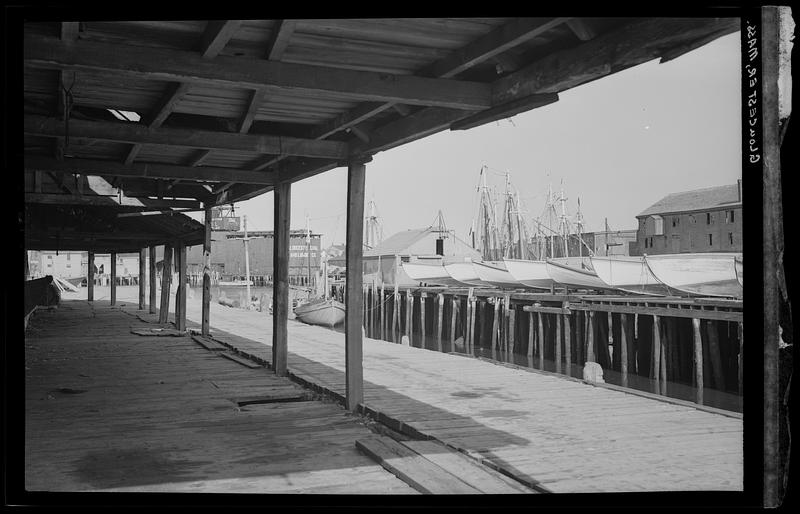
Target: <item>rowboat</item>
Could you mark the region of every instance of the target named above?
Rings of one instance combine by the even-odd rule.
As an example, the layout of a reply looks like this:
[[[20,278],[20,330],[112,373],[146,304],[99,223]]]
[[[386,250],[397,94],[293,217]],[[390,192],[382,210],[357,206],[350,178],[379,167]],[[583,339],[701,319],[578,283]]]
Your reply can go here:
[[[551,279],[556,283],[579,288],[596,289],[609,289],[609,286],[597,276],[596,272],[563,264],[554,260],[548,260],[546,263],[546,270]]]
[[[739,298],[742,296],[742,285],[737,278],[736,259],[736,254],[730,253],[700,253],[696,254],[673,254],[646,256],[645,261],[654,276],[661,282],[685,294],[696,296],[719,296]]]
[[[500,261],[484,261],[482,262],[472,262],[474,270],[481,281],[503,289],[521,289],[528,287],[513,278],[513,277],[508,271],[504,262]]]
[[[662,296],[679,295],[680,291],[670,287],[657,279],[648,266],[643,257],[631,257],[625,256],[605,257],[591,256],[592,265],[598,277],[610,288],[638,294]]]
[[[331,298],[317,298],[298,306],[294,310],[296,319],[304,323],[323,326],[332,327],[342,322],[345,317],[345,305]]]
[[[445,264],[444,267],[447,273],[455,280],[461,283],[462,287],[491,287],[492,284],[484,282],[480,279],[471,262],[454,262],[456,263]]]
[[[412,281],[419,283],[455,287],[465,287],[465,284],[451,277],[442,264],[429,264],[407,263],[402,263],[402,268]]]
[[[546,261],[539,261],[512,259],[504,258],[504,262],[507,270],[514,279],[519,282],[528,287],[538,289],[549,289],[554,283],[547,272]]]

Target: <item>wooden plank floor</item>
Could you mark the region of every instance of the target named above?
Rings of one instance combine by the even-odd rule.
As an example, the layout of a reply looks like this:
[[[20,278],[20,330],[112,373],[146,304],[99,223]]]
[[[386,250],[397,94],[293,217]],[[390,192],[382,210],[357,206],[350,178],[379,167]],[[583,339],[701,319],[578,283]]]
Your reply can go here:
[[[430,436],[544,491],[556,492],[743,491],[742,415],[707,412],[687,404],[673,403],[587,384],[561,376],[503,366],[481,360],[456,356],[370,339],[364,339],[365,406],[393,427]],[[338,332],[289,321],[289,371],[301,379],[344,396],[344,335]],[[212,335],[264,361],[271,361],[271,318],[265,313],[239,310],[211,304]],[[200,303],[197,297],[187,305],[187,317],[194,322],[200,321]]]
[[[401,494],[418,492],[357,450],[355,440],[373,435],[368,426],[333,402],[317,400],[259,404],[248,403],[258,399],[301,398],[309,391],[286,379],[276,377],[266,368],[251,369],[206,349],[188,337],[137,336],[130,330],[153,327],[101,301],[94,308],[84,301],[65,301],[55,310],[42,309],[34,314],[25,338],[26,358],[25,488],[29,491],[152,491],[189,492]]]

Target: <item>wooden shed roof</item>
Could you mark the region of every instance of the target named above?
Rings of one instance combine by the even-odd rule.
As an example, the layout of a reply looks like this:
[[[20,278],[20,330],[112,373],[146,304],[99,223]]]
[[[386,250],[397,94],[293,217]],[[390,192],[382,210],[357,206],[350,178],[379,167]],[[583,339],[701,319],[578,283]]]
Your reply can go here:
[[[24,161],[26,172],[26,202],[48,202],[80,196],[63,176],[100,176],[130,198],[147,198],[164,206],[187,207],[186,201],[202,202],[205,207],[244,200],[271,190],[277,182],[299,180],[443,130],[466,129],[557,101],[559,92],[653,59],[668,60],[739,29],[739,18],[483,18],[118,21],[27,23],[24,28]]]

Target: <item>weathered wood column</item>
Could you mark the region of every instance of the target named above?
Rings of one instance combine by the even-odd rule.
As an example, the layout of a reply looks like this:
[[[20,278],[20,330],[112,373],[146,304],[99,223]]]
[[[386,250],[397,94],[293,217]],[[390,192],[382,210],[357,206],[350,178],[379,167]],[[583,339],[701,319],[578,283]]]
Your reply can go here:
[[[87,301],[94,301],[94,283],[95,279],[94,272],[94,266],[95,254],[93,251],[89,251],[88,254],[87,277]]]
[[[653,332],[652,355],[652,362],[651,377],[654,381],[655,394],[661,394],[660,385],[660,368],[661,352],[660,329],[660,321],[658,315],[653,315]]]
[[[364,197],[366,162],[372,159],[363,159],[356,161],[350,161],[348,168],[347,208],[346,251],[346,286],[347,290],[346,301],[345,331],[346,385],[346,408],[352,412],[356,411],[359,404],[363,402],[362,329],[359,320],[363,307],[360,293],[363,279],[362,270]]]
[[[162,264],[162,281],[159,316],[159,323],[168,323],[169,300],[172,271],[172,246],[165,243]]]
[[[204,232],[203,255],[202,303],[201,326],[201,334],[204,336],[210,336],[210,311],[211,289],[211,239],[212,211],[210,207],[205,209],[204,218],[205,231]]]
[[[696,395],[695,402],[702,405],[704,401],[703,395],[704,391],[703,360],[702,338],[701,331],[701,320],[693,317],[692,322],[694,338],[694,365],[695,379]]]
[[[275,374],[279,376],[287,376],[288,358],[288,325],[289,303],[289,282],[288,267],[289,263],[291,195],[291,182],[281,182],[274,187],[274,222],[273,275],[273,326],[272,361]],[[349,306],[356,298],[360,299],[360,283],[358,289],[352,290],[348,284],[346,298],[348,312],[357,315],[361,315],[361,309],[350,311]]]
[[[444,297],[443,293],[437,293],[437,307],[438,305],[437,314],[437,351],[443,351],[442,342],[443,317]]]
[[[620,358],[621,380],[621,384],[624,388],[628,386],[628,318],[629,315],[625,313],[620,313]]]
[[[110,255],[110,303],[112,306],[116,304],[116,253],[112,252]]]
[[[186,261],[187,253],[186,245],[182,242],[178,242],[176,245],[177,252],[176,257],[176,261],[178,268],[178,285],[176,288],[176,309],[175,324],[178,331],[186,331],[186,310],[187,288],[187,265]]]
[[[156,249],[154,245],[149,248],[149,314],[157,314],[157,309],[156,305],[157,301],[157,285],[156,262]]]
[[[564,326],[564,338],[565,360],[565,373],[567,376],[571,376],[572,357],[571,346],[571,316],[567,314],[563,314]],[[567,302],[564,302],[563,307],[568,308]]]
[[[139,292],[139,303],[138,310],[145,310],[146,296],[146,251],[143,247],[139,252],[139,276],[138,280]]]

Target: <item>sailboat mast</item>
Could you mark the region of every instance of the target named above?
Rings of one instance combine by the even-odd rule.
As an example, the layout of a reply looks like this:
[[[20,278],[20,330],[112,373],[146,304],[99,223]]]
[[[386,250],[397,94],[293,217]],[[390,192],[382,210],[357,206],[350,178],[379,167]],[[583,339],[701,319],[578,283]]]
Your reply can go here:
[[[310,288],[311,282],[311,263],[310,240],[311,242],[310,233],[310,220],[307,214],[306,216],[306,232],[307,254],[307,284]]]
[[[525,259],[526,255],[525,247],[524,242],[524,233],[522,221],[521,206],[519,196],[519,190],[516,191],[517,197],[516,203],[517,223],[518,234],[519,254],[519,259]]]
[[[555,258],[554,247],[554,232],[552,228],[553,214],[552,190],[551,184],[548,184],[548,227],[550,232],[549,237],[550,241],[550,258]]]
[[[247,230],[247,217],[245,214],[243,217],[244,239],[245,261],[245,265],[246,277],[245,275],[246,286],[247,300],[245,308],[249,310],[251,303],[250,275],[249,266],[249,259],[248,242],[249,240]]]
[[[561,231],[563,240],[564,250],[564,256],[568,258],[568,227],[565,204],[566,198],[564,195],[563,184],[562,184],[560,196],[561,210],[562,210],[561,217],[562,230]]]

